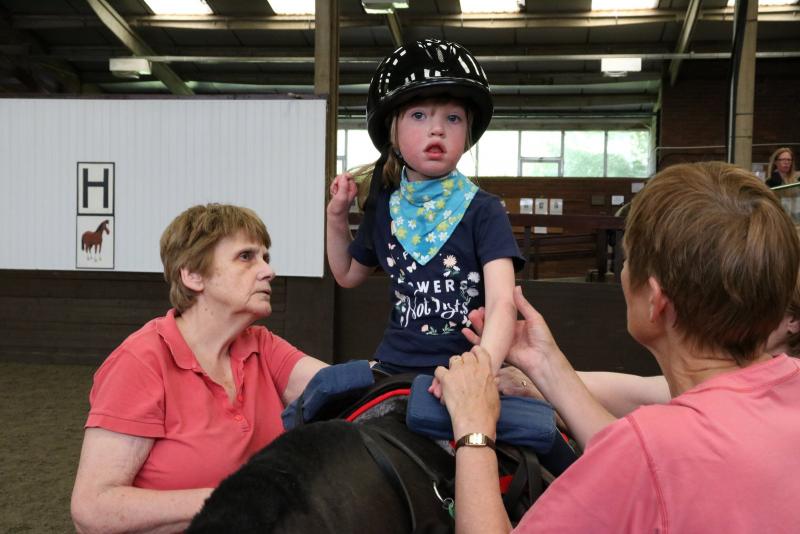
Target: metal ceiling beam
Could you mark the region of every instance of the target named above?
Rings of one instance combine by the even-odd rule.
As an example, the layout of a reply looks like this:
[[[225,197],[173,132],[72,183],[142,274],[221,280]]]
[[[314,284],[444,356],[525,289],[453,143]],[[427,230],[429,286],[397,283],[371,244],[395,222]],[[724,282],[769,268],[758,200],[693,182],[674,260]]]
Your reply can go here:
[[[686,12],[681,31],[676,44],[675,53],[681,54],[686,51],[696,24],[697,18],[703,0],[690,0]],[[682,60],[680,57],[672,60],[669,66],[669,71],[670,85],[674,86],[677,78]]]
[[[534,58],[539,56],[560,57],[589,54],[599,57],[610,53],[630,55],[675,53],[662,44],[630,42],[614,44],[558,45],[542,47],[518,46],[499,47],[483,46],[474,46],[469,49],[478,57],[497,57],[501,56]],[[215,57],[220,63],[225,58],[251,57],[256,58],[301,58],[303,62],[309,62],[314,53],[313,47],[250,47],[214,46],[181,46],[160,48],[161,53],[168,56]],[[70,46],[50,46],[47,51],[47,57],[82,62],[106,61],[110,58],[128,54],[128,49],[122,46]],[[340,49],[340,56],[346,60],[360,58],[366,58],[377,61],[391,50],[387,47],[351,47]],[[797,40],[783,40],[778,43],[765,42],[760,45],[762,52],[791,52],[800,50],[800,35]],[[730,53],[730,40],[694,43],[694,53]],[[0,45],[8,47],[6,53],[12,55],[23,50],[17,45]]]
[[[650,72],[630,73],[624,78],[610,78],[598,73],[579,73],[573,74],[551,73],[539,73],[535,75],[517,72],[493,73],[489,78],[491,86],[497,90],[510,86],[520,87],[532,86],[556,89],[563,86],[590,86],[605,85],[611,88],[622,88],[636,84],[661,82],[661,72],[651,71]],[[314,76],[312,72],[302,73],[217,71],[213,72],[200,71],[200,72],[185,73],[183,77],[187,83],[194,82],[210,82],[248,84],[267,86],[312,86]],[[354,90],[362,89],[366,94],[367,80],[362,73],[339,73],[339,87]],[[83,75],[85,80],[100,83],[107,83],[119,80],[108,71],[101,72],[88,72]]]
[[[512,108],[535,109],[575,109],[614,108],[638,106],[654,106],[657,100],[657,94],[633,94],[629,95],[494,95],[494,101],[495,109]],[[340,108],[362,109],[365,105],[365,100],[363,95],[340,95]]]
[[[178,47],[158,47],[161,53],[168,56],[228,57],[264,57],[309,58],[314,55],[314,47],[244,47],[222,46],[180,46]],[[537,47],[521,46],[494,47],[486,46],[473,46],[469,48],[474,55],[482,57],[510,54],[515,56],[551,54],[563,54],[608,53],[612,51],[608,44],[588,44],[586,45],[557,45]],[[49,47],[49,55],[77,61],[94,61],[105,60],[129,52],[122,46],[73,45]],[[615,44],[613,48],[616,53],[634,54],[649,53],[667,53],[672,51],[663,45],[655,43],[626,43]],[[340,48],[340,56],[348,58],[368,58],[373,59],[383,57],[392,50],[388,47],[354,47]],[[729,40],[711,43],[712,51],[729,51],[730,46]],[[794,50],[800,46],[791,46]]]
[[[398,16],[396,12],[392,11],[386,15],[386,23],[389,29],[392,39],[393,43],[395,47],[400,47],[404,42],[400,21]]]
[[[680,54],[674,53],[622,54],[617,53],[603,54],[561,54],[476,56],[481,63],[538,62],[591,61],[599,61],[604,58],[621,58],[633,56],[638,57],[645,61],[660,61],[676,59],[707,60],[715,60],[726,59],[730,58],[730,52],[707,52],[699,53],[689,52]],[[294,65],[315,63],[314,57],[304,57],[294,56],[288,57],[266,56],[187,56],[149,55],[137,54],[137,57],[147,59],[155,64],[170,63],[233,64],[285,64]],[[370,66],[377,65],[381,59],[380,57],[341,57],[339,61],[340,65],[361,65]],[[790,51],[758,52],[755,57],[764,59],[793,58],[800,57],[800,50]],[[93,2],[98,0],[88,0]]]
[[[475,28],[582,28],[661,23],[681,23],[687,15],[683,9],[655,9],[612,12],[595,12],[591,11],[559,13],[483,14],[423,15],[404,14],[403,18],[407,26],[421,26]],[[193,16],[151,15],[125,17],[124,21],[132,28],[145,27],[214,30],[314,30],[314,16],[231,16],[205,15]],[[16,29],[76,28],[95,27],[101,26],[94,17],[79,15],[17,15],[12,18]],[[759,8],[759,22],[796,22],[800,16],[800,5],[783,6],[763,6]],[[366,27],[379,27],[384,24],[380,17],[364,15],[339,17],[340,28]],[[700,9],[697,18],[704,21],[733,21],[733,8]]]
[[[88,3],[108,29],[134,54],[142,56],[152,55],[155,53],[144,40],[133,31],[122,16],[113,9],[107,0],[87,0]],[[194,93],[170,67],[162,63],[154,63],[151,68],[153,76],[160,80],[174,95],[193,95]]]

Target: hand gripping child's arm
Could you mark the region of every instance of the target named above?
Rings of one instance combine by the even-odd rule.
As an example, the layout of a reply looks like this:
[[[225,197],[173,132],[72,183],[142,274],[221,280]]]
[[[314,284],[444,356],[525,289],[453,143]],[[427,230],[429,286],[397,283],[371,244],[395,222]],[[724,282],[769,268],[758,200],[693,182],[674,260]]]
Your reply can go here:
[[[515,280],[513,264],[511,258],[501,258],[488,262],[483,269],[485,290],[486,294],[485,303],[486,312],[484,329],[480,344],[491,356],[492,371],[496,374],[504,361],[513,340],[517,314],[513,295]]]
[[[363,265],[353,259],[348,250],[352,237],[349,225],[348,216],[350,206],[357,193],[357,187],[350,173],[344,173],[335,177],[331,184],[330,189],[331,198],[327,207],[326,239],[327,257],[332,274],[340,286],[348,288],[360,285],[374,269]]]

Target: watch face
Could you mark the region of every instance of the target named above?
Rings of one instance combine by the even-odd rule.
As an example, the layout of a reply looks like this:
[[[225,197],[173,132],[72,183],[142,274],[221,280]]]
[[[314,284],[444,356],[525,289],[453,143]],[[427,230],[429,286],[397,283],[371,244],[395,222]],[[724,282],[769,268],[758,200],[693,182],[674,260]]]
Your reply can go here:
[[[479,434],[475,433],[470,435],[468,439],[468,445],[473,446],[485,446],[486,444],[485,436],[483,434]]]

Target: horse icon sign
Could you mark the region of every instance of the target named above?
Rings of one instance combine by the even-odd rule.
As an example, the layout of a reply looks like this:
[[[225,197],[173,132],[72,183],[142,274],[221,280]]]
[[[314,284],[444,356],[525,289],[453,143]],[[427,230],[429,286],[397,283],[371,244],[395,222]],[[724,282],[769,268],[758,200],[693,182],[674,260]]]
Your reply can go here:
[[[115,164],[108,162],[79,162],[77,168],[76,260],[76,269],[114,269],[114,178]]]

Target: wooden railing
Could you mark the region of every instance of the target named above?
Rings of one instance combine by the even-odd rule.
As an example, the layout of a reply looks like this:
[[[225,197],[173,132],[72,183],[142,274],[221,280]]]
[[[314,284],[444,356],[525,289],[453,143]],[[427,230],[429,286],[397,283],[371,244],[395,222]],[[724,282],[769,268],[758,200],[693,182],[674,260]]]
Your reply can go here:
[[[603,280],[608,270],[609,258],[615,277],[618,281],[624,257],[622,250],[622,240],[625,217],[597,215],[539,215],[510,213],[507,217],[518,235],[521,252],[530,265],[526,269],[524,278],[538,279],[538,265],[543,260],[557,260],[569,257],[571,251],[573,256],[586,256],[586,244],[593,235],[596,244],[595,248],[596,268],[599,277]],[[353,231],[361,221],[361,213],[350,213],[349,220]],[[542,252],[549,245],[554,245],[562,249],[550,253]],[[535,228],[546,228],[546,233],[541,234],[535,233]],[[608,250],[612,246],[610,256]]]
[[[527,269],[528,278],[538,278],[538,264],[543,259],[540,250],[542,244],[559,245],[578,245],[585,243],[587,235],[594,235],[596,242],[596,268],[600,279],[604,278],[608,270],[609,252],[609,245],[613,244],[611,255],[612,269],[618,281],[624,259],[622,248],[622,240],[625,219],[621,217],[593,215],[552,215],[508,214],[512,228],[521,229],[522,237],[520,247],[523,255],[531,265],[533,272],[531,277],[531,268]],[[569,255],[569,249],[552,253],[552,259],[560,259]],[[544,228],[546,233],[539,234],[535,232],[535,228]],[[581,254],[585,249],[578,248],[574,253]],[[552,231],[559,228],[558,232]]]

